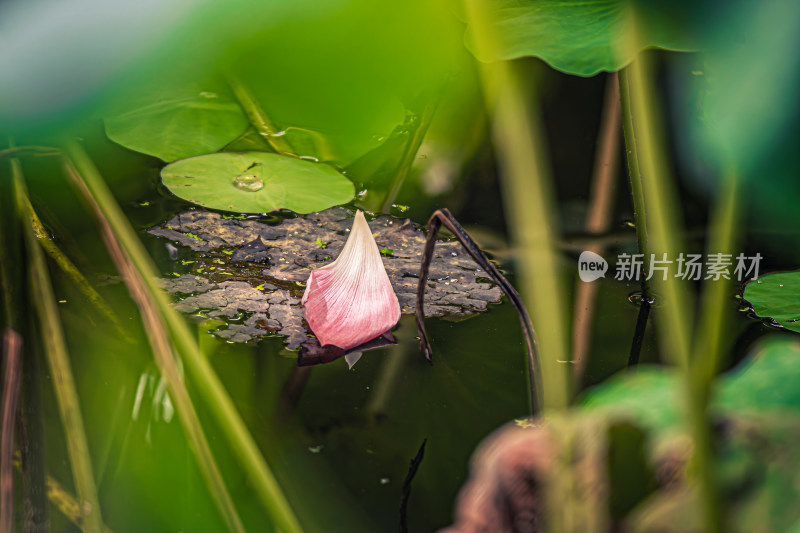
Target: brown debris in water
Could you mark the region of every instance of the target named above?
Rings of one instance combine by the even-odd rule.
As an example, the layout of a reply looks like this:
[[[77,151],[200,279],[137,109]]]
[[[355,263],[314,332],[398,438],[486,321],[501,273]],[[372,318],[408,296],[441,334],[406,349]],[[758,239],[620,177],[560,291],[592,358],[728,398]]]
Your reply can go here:
[[[181,258],[186,265],[176,260],[174,269],[179,276],[162,280],[168,293],[181,297],[176,308],[187,313],[200,313],[228,324],[214,333],[233,342],[245,342],[271,334],[284,335],[287,348],[295,351],[309,337],[302,315],[300,297],[311,270],[332,262],[341,251],[352,223],[353,212],[343,208],[333,208],[322,212],[285,219],[275,226],[256,219],[237,219],[198,209],[176,215],[166,223],[149,229],[149,233],[182,246]],[[489,303],[500,303],[503,294],[456,241],[438,243],[431,265],[425,304],[426,315],[458,320],[486,310]],[[414,314],[420,263],[426,240],[424,232],[410,220],[387,216],[380,216],[368,222],[380,249],[388,249],[384,264],[404,314]]]

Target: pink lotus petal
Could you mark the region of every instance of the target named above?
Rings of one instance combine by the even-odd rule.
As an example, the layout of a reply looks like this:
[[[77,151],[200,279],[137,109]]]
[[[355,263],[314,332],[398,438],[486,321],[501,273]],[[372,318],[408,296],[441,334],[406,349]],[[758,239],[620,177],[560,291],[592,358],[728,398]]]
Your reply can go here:
[[[344,349],[350,349],[377,337],[392,328],[399,320],[401,313],[400,306],[385,270],[379,250],[362,212],[357,211],[349,237],[339,257],[331,264],[311,272],[302,300],[303,312],[310,327],[322,346],[334,345]]]

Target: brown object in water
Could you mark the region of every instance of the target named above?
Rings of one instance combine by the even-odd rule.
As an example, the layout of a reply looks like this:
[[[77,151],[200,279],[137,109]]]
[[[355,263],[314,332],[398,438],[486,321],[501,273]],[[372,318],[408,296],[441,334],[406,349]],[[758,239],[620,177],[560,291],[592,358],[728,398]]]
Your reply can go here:
[[[549,430],[537,427],[512,427],[499,430],[480,445],[473,459],[469,479],[460,491],[456,504],[454,524],[438,533],[529,533],[541,530],[544,499],[541,481],[553,462],[553,443]]]

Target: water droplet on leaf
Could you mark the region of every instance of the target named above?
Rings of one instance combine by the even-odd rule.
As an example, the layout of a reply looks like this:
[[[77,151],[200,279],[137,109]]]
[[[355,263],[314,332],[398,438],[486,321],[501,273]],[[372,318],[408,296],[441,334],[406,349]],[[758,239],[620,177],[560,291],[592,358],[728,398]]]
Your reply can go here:
[[[233,178],[233,184],[239,189],[251,192],[255,192],[261,190],[264,186],[263,181],[258,177],[254,175],[250,175],[244,174]]]

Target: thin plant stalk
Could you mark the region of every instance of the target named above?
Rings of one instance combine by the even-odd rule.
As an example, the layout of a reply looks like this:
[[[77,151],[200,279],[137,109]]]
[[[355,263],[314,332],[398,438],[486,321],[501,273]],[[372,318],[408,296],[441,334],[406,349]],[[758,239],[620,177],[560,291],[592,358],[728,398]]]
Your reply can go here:
[[[701,294],[698,331],[703,335],[696,335],[691,359],[693,381],[692,385],[703,400],[707,403],[713,381],[719,369],[722,358],[726,321],[730,314],[724,312],[734,291],[734,280],[722,278],[705,282]],[[738,239],[737,215],[740,203],[740,178],[736,170],[730,169],[722,176],[720,193],[715,200],[710,221],[710,233],[706,254],[717,253],[732,254]]]
[[[31,222],[34,235],[46,253],[56,264],[75,284],[79,290],[87,299],[92,306],[110,322],[120,335],[126,338],[130,338],[129,334],[122,328],[116,315],[100,295],[72,262],[51,239],[45,227],[39,218],[29,200],[24,207]]]
[[[650,272],[649,260],[653,250],[674,258],[681,249],[680,212],[674,191],[669,187],[669,177],[665,155],[662,150],[663,143],[654,110],[655,98],[646,54],[642,54],[637,60],[620,73],[620,96],[626,147],[628,156],[635,210],[639,211],[636,216],[637,238],[644,261],[643,279]],[[683,369],[688,369],[689,353],[691,341],[690,312],[693,307],[685,284],[668,275],[665,280],[655,274],[647,288],[657,285],[664,304],[660,314],[664,316],[666,328],[670,333],[663,336],[668,348],[666,352],[672,363]]]
[[[679,211],[674,192],[669,186],[667,159],[663,151],[663,141],[656,111],[656,94],[653,84],[653,77],[647,54],[643,52],[624,72],[620,79],[626,81],[621,92],[623,120],[631,120],[633,133],[631,144],[626,134],[627,149],[633,151],[639,165],[644,197],[648,214],[648,246],[673,258],[680,249],[678,217]],[[688,411],[688,427],[694,446],[692,463],[695,477],[698,483],[704,528],[709,533],[720,533],[724,528],[714,470],[710,427],[707,410],[707,395],[702,393],[711,385],[697,386],[690,361],[691,343],[691,319],[693,307],[686,284],[668,275],[665,281],[654,275],[653,284],[663,296],[663,305],[659,312],[661,331],[660,337],[668,358],[678,366],[683,377]],[[704,375],[700,380],[707,380],[710,376]]]
[[[60,155],[60,151],[57,148],[45,146],[26,145],[17,147],[13,146],[7,149],[0,150],[0,159],[9,158],[13,158],[30,155],[37,156],[55,156]]]
[[[609,74],[607,80],[596,156],[595,156],[589,205],[585,226],[587,232],[591,234],[602,234],[610,229],[617,172],[619,161],[620,121],[620,108],[618,76],[616,72]],[[587,365],[596,297],[600,284],[577,281],[573,321],[572,360],[574,364],[573,373],[577,389],[582,379]],[[601,255],[604,249],[600,244],[593,244],[585,249]]]
[[[3,334],[2,343],[3,376],[2,385],[2,416],[0,420],[0,533],[12,533],[14,529],[14,490],[13,467],[14,439],[17,409],[20,393],[22,369],[22,338],[17,332],[10,328],[6,328]]]
[[[527,385],[530,414],[535,415],[541,411],[543,403],[540,354],[539,353],[537,336],[528,311],[518,292],[499,271],[446,208],[435,211],[428,221],[428,233],[422,257],[417,286],[416,311],[417,330],[421,350],[432,365],[432,348],[426,332],[424,317],[424,295],[439,229],[443,224],[454,235],[473,259],[501,289],[516,310],[522,327],[527,349]]]
[[[28,337],[24,347],[24,357],[20,359],[21,384],[16,427],[21,487],[19,491],[22,503],[20,528],[26,533],[48,533],[49,527],[45,482],[44,443],[41,398],[40,345],[34,337]],[[19,333],[22,337],[17,344],[21,346],[26,333],[35,330],[34,319],[27,311],[28,298],[21,295],[25,282],[24,262],[17,259],[24,256],[20,218],[15,207],[12,180],[3,180],[0,202],[0,278],[2,285],[1,298],[3,302],[5,328]],[[14,142],[10,140],[11,149],[1,151],[5,156],[52,155],[60,152],[56,148],[33,146],[14,147]],[[14,450],[2,445],[3,453]],[[5,511],[0,511],[0,515],[5,515]]]
[[[725,525],[719,499],[719,493],[715,483],[715,473],[710,462],[713,456],[711,450],[712,444],[707,409],[712,390],[712,386],[722,358],[725,331],[729,315],[726,311],[733,292],[734,280],[722,279],[705,281],[700,301],[699,322],[693,345],[688,386],[693,405],[692,419],[693,425],[707,427],[705,432],[694,438],[701,439],[694,457],[694,467],[701,477],[701,495],[708,531],[724,531]],[[740,177],[733,169],[723,174],[720,193],[716,199],[712,212],[707,253],[732,253],[738,237],[737,213],[740,201]]]
[[[22,338],[18,330],[19,325],[18,312],[20,314],[18,293],[12,277],[21,273],[13,268],[12,264],[17,262],[9,251],[17,241],[7,238],[9,233],[3,211],[0,210],[0,238],[3,242],[0,246],[0,287],[2,291],[1,297],[3,302],[2,329],[2,373],[2,387],[0,387],[0,405],[3,409],[0,413],[0,533],[12,533],[14,529],[14,498],[13,457],[16,425],[22,377]]]
[[[232,91],[240,106],[248,118],[252,126],[260,136],[268,142],[272,148],[279,153],[285,154],[294,155],[294,150],[284,136],[285,132],[280,130],[272,121],[258,101],[247,86],[236,76],[229,74],[227,78],[228,83]]]
[[[647,277],[651,271],[651,255],[648,242],[647,210],[641,173],[637,140],[634,129],[633,115],[631,109],[630,86],[628,70],[624,69],[618,74],[619,86],[619,92],[622,104],[622,118],[626,147],[626,154],[634,213],[634,221],[637,239],[638,251],[642,256],[643,269],[641,280],[641,295],[635,331],[629,354],[628,365],[629,369],[635,368],[639,361],[647,324],[653,300],[649,282]]]
[[[80,506],[74,496],[70,493],[55,479],[47,474],[45,482],[47,497],[53,506],[57,509],[76,526],[80,527]],[[14,464],[18,470],[22,471],[21,461],[16,457]],[[107,525],[103,525],[103,533],[114,533]],[[29,530],[24,528],[23,531],[28,532]]]
[[[637,319],[627,365],[628,370],[635,370],[638,365],[643,345],[652,302],[647,296],[643,295],[639,303],[639,310],[637,314]]]
[[[167,329],[160,316],[156,305],[141,275],[119,243],[104,214],[93,200],[83,182],[78,179],[72,180],[84,198],[88,201],[99,222],[101,235],[111,257],[124,280],[134,301],[139,309],[153,354],[161,375],[165,377],[170,394],[206,484],[223,518],[228,530],[234,533],[241,533],[245,531],[243,525],[217,465],[190,396],[182,379],[171,345]],[[68,173],[75,177],[74,169],[69,169]]]
[[[23,377],[20,408],[18,412],[19,422],[17,435],[20,455],[22,514],[23,518],[22,529],[25,533],[49,533],[49,520],[47,506],[44,423],[43,424],[41,355],[42,351],[40,339],[29,337],[25,347],[25,355],[23,363]],[[25,331],[34,331],[33,318],[28,313],[28,325]]]
[[[103,526],[97,490],[92,471],[91,458],[79,402],[57,306],[43,252],[33,232],[32,222],[26,209],[27,197],[21,166],[18,160],[12,160],[12,176],[14,185],[17,213],[22,217],[25,247],[30,263],[30,276],[31,300],[34,306],[56,395],[60,415],[66,436],[68,454],[79,503],[81,528],[86,533],[102,533]]]
[[[650,250],[648,244],[648,233],[645,198],[639,159],[639,150],[635,133],[631,103],[629,73],[627,68],[619,72],[618,78],[620,87],[619,92],[622,103],[621,113],[625,139],[627,163],[634,211],[634,220],[639,254],[643,254],[644,270],[645,276],[650,270]],[[643,296],[647,296],[647,282],[643,275]]]
[[[539,335],[539,350],[541,354],[543,410],[568,407],[571,395],[570,373],[568,367],[570,356],[566,302],[564,297],[566,285],[560,271],[555,219],[552,210],[555,203],[547,157],[537,111],[531,107],[536,95],[523,81],[518,64],[506,61],[480,63],[479,68],[486,101],[492,117],[491,127],[493,143],[499,164],[502,190],[512,237],[519,252],[517,266],[522,294],[529,307],[533,325]],[[475,30],[475,45],[487,55],[491,56],[497,41],[486,23],[489,18],[484,1],[464,1],[468,20]]]
[[[443,87],[431,93],[426,94],[427,98],[420,116],[418,125],[415,129],[411,138],[406,146],[401,160],[393,177],[389,188],[381,206],[381,213],[389,213],[394,202],[405,180],[410,172],[417,154],[432,121],[441,98],[443,90]]]
[[[193,379],[199,394],[204,400],[222,431],[260,500],[268,511],[275,525],[285,533],[294,533],[302,531],[300,524],[285,496],[228,394],[210,364],[200,350],[195,338],[183,318],[173,307],[170,301],[158,284],[157,272],[151,260],[110,191],[91,160],[80,145],[73,141],[65,145],[69,160],[66,166],[73,180],[79,180],[86,185],[86,199],[98,205],[120,244],[142,276],[144,282],[168,327],[174,344],[183,358],[185,366]]]

